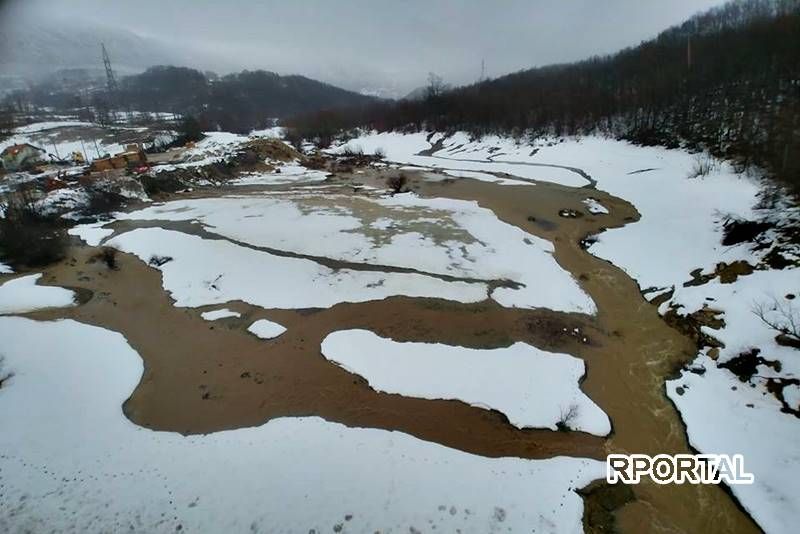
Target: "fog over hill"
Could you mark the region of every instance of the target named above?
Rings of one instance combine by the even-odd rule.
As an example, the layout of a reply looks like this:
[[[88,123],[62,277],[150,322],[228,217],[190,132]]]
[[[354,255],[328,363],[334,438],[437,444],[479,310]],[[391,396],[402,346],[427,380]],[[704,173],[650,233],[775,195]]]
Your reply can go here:
[[[0,33],[0,68],[4,73],[36,78],[62,68],[73,68],[102,69],[102,64],[100,43],[104,43],[113,62],[114,69],[122,74],[141,71],[154,64],[184,64],[190,62],[192,58],[171,46],[152,38],[142,36],[124,29],[107,27],[87,22],[62,19],[40,18],[21,28],[10,28]]]
[[[572,61],[634,45],[720,0],[676,0],[660,2],[576,0],[572,2],[509,0],[500,3],[441,1],[374,2],[363,0],[340,2],[312,0],[296,3],[272,1],[254,2],[234,0],[225,3],[197,0],[115,2],[112,9],[105,0],[7,0],[0,8],[0,32],[3,73],[100,64],[98,43],[105,40],[115,67],[124,71],[165,63],[211,70],[224,74],[245,69],[262,69],[283,74],[300,74],[354,91],[377,96],[401,97],[425,83],[429,72],[436,72],[450,85],[470,84],[480,78],[484,60],[486,77],[493,77],[533,66]]]

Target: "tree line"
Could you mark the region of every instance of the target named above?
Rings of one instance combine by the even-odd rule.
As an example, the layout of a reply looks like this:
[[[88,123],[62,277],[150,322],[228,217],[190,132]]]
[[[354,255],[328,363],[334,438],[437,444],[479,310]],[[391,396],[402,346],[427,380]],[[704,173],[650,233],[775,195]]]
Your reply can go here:
[[[525,70],[488,81],[446,91],[429,91],[423,100],[380,103],[356,111],[301,114],[287,121],[295,130],[295,136],[310,137],[326,142],[337,131],[358,126],[384,130],[465,130],[476,136],[498,133],[517,137],[603,133],[642,144],[704,149],[742,165],[760,165],[800,192],[800,0],[736,0],[694,17],[648,41],[609,56],[595,57],[579,62]]]
[[[139,74],[127,76],[120,80],[116,92],[108,92],[103,79],[86,77],[84,84],[64,83],[60,76],[55,76],[24,91],[18,91],[6,97],[4,107],[22,111],[45,107],[75,112],[87,119],[103,123],[111,113],[133,110],[143,112],[168,112],[196,118],[203,128],[241,132],[272,125],[272,119],[327,109],[364,106],[375,99],[298,75],[283,76],[262,70],[239,72],[220,77],[215,74],[184,67],[168,66],[154,66]]]

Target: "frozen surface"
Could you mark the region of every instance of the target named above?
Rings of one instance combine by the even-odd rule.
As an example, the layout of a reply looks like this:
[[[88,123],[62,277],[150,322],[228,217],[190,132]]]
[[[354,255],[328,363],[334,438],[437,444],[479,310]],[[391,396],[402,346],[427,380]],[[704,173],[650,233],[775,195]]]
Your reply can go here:
[[[43,274],[34,274],[9,280],[0,286],[0,315],[19,313],[24,313],[46,308],[72,306],[74,302],[74,292],[60,287],[42,286],[36,284]]]
[[[226,318],[236,317],[240,317],[242,315],[240,313],[230,310],[226,308],[219,309],[201,313],[201,317],[206,320],[211,321]]]
[[[557,424],[573,405],[577,411],[567,423],[570,428],[603,436],[611,432],[610,422],[605,413],[580,390],[579,382],[585,372],[583,361],[567,354],[547,352],[521,342],[499,349],[474,349],[440,344],[411,342],[403,343],[380,337],[366,330],[346,330],[332,333],[322,341],[323,356],[349,371],[365,378],[374,390],[429,399],[456,399],[471,405],[501,411],[517,428],[532,427],[557,429]]]
[[[147,532],[323,532],[426,531],[436,525],[438,532],[532,531],[557,533],[581,533],[582,501],[574,490],[605,474],[603,464],[592,460],[560,457],[547,460],[493,459],[471,455],[396,432],[346,427],[314,417],[277,419],[258,427],[187,437],[168,432],[154,432],[134,425],[123,416],[121,406],[142,376],[142,362],[120,334],[71,321],[40,323],[20,318],[0,318],[0,339],[4,339],[4,369],[15,374],[0,390],[0,479],[3,501],[14,505],[0,507],[0,529],[4,532],[48,531]]]
[[[376,199],[327,194],[323,196],[298,195],[293,198],[283,197],[248,196],[176,201],[119,216],[126,219],[187,221],[198,220],[214,232],[234,240],[257,246],[357,263],[413,269],[419,272],[480,280],[505,280],[517,283],[520,287],[499,287],[492,292],[492,298],[506,307],[546,307],[556,310],[595,313],[594,303],[580,288],[572,276],[560,267],[552,256],[553,244],[499,220],[492,211],[478,206],[476,202],[446,199],[423,199],[409,193]]]
[[[112,239],[106,244],[136,255],[146,263],[153,255],[173,257],[175,259],[157,268],[162,271],[163,284],[175,300],[177,306],[190,307],[225,303],[236,299],[266,308],[295,308],[328,307],[340,302],[359,302],[382,299],[394,295],[435,297],[463,302],[475,302],[487,298],[487,286],[481,283],[450,282],[418,274],[372,272],[346,269],[334,270],[309,260],[280,256],[239,246],[223,240],[205,239],[179,232],[155,228],[132,230]]]
[[[248,328],[248,331],[260,338],[265,339],[272,339],[278,337],[286,331],[286,328],[279,324],[265,319],[260,319],[251,324]]]

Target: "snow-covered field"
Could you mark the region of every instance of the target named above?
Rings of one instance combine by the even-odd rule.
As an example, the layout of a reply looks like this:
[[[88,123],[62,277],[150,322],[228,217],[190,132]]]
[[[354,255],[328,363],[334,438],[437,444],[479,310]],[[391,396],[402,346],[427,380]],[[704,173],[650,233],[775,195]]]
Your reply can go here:
[[[588,181],[576,173],[564,168],[545,167],[534,165],[521,165],[514,162],[501,162],[479,158],[460,157],[447,154],[443,155],[437,153],[432,156],[423,156],[417,154],[432,147],[427,139],[428,134],[424,132],[412,134],[388,133],[380,133],[372,132],[359,137],[329,151],[338,154],[347,148],[362,149],[364,153],[371,154],[381,150],[386,154],[386,160],[394,163],[414,165],[433,169],[506,173],[525,179],[552,182],[575,187],[587,185]]]
[[[260,319],[251,324],[247,330],[262,339],[272,339],[278,337],[286,331],[286,328],[279,324],[265,319]]]
[[[224,308],[215,310],[201,313],[201,317],[206,320],[210,321],[214,321],[219,319],[236,317],[240,317],[242,315],[240,313]]]
[[[477,407],[498,410],[508,417],[510,423],[520,428],[531,427],[556,429],[559,421],[573,429],[603,436],[610,432],[611,426],[607,415],[579,389],[578,385],[584,373],[583,361],[567,354],[551,353],[523,343],[516,343],[506,348],[492,349],[477,349],[429,343],[402,343],[380,337],[366,330],[347,330],[332,333],[323,340],[321,349],[324,356],[349,371],[365,378],[374,390],[430,399],[456,399]],[[568,417],[571,407],[574,415]]]
[[[39,122],[15,128],[11,136],[0,141],[0,151],[11,145],[29,143],[42,149],[56,158],[68,158],[74,152],[80,152],[87,158],[93,158],[99,155],[120,153],[125,147],[118,143],[105,143],[100,139],[84,139],[64,140],[59,138],[58,131],[62,129],[96,127],[91,123],[76,121],[66,120],[64,121],[53,121]]]
[[[0,285],[0,315],[4,315],[16,313],[23,313],[45,308],[71,306],[74,302],[74,293],[66,289],[55,287],[37,285],[37,281],[41,278],[42,274],[33,274],[12,279]],[[2,347],[0,347],[0,355],[2,352]]]
[[[120,407],[142,375],[142,362],[120,334],[68,320],[41,323],[19,318],[0,318],[4,371],[13,373],[0,390],[0,478],[0,528],[3,532],[58,531],[222,532],[395,531],[488,532],[492,531],[581,532],[582,501],[574,490],[604,475],[603,463],[591,460],[560,457],[547,460],[491,459],[467,454],[397,432],[346,427],[314,417],[278,419],[257,427],[191,437],[143,429],[126,420]]]
[[[687,315],[708,306],[726,323],[720,330],[703,327],[703,331],[725,344],[715,362],[703,351],[689,370],[667,385],[668,394],[680,411],[693,446],[705,453],[744,453],[746,465],[755,475],[755,485],[732,487],[736,496],[767,532],[792,532],[800,509],[800,460],[796,445],[800,442],[800,421],[794,414],[781,412],[782,405],[768,389],[779,379],[790,382],[783,387],[783,396],[790,409],[800,410],[800,388],[791,382],[800,379],[798,350],[776,344],[774,332],[753,313],[760,304],[773,323],[790,320],[774,308],[790,310],[789,316],[800,323],[800,308],[792,300],[800,294],[800,269],[762,270],[738,278],[734,283],[722,284],[717,277],[706,284],[684,287],[696,268],[703,274],[713,273],[718,263],[745,260],[756,266],[775,244],[767,239],[766,248],[754,253],[751,243],[722,246],[723,224],[728,218],[754,220],[765,217],[779,220],[789,214],[782,208],[773,208],[773,213],[757,208],[762,185],[758,179],[736,172],[729,164],[679,150],[635,146],[625,142],[598,137],[529,143],[492,135],[474,141],[465,134],[430,137],[441,146],[432,156],[415,156],[418,151],[432,148],[426,134],[371,134],[349,141],[350,147],[361,146],[367,153],[380,147],[390,160],[432,167],[461,166],[464,160],[480,160],[481,171],[496,170],[498,164],[515,165],[519,176],[524,163],[556,164],[582,169],[596,181],[598,188],[631,202],[641,214],[641,221],[601,233],[589,251],[619,266],[638,282],[648,298],[674,289],[674,294],[659,308],[663,314],[672,307]],[[761,350],[759,356],[778,365],[758,365],[755,375],[743,383],[728,369],[716,367],[753,348]],[[709,174],[693,177],[699,160],[710,163]],[[593,204],[586,204],[599,215],[606,208]]]
[[[552,257],[553,244],[499,220],[494,213],[472,202],[446,199],[425,199],[409,194],[373,199],[329,194],[317,196],[304,193],[292,198],[277,198],[270,196],[249,196],[177,201],[147,208],[119,217],[134,220],[200,221],[214,232],[231,239],[257,246],[358,263],[415,269],[420,272],[482,280],[508,280],[521,284],[519,288],[499,287],[490,296],[505,307],[543,307],[563,311],[596,312],[594,304],[569,273],[561,268]]]
[[[175,300],[176,306],[189,307],[226,303],[233,300],[240,300],[266,308],[296,308],[329,307],[341,302],[359,302],[382,299],[394,295],[441,298],[461,302],[477,302],[486,298],[487,286],[481,283],[452,282],[414,273],[389,273],[344,269],[334,270],[307,259],[280,256],[240,246],[224,240],[205,239],[175,231],[156,228],[132,230],[107,241],[106,245],[134,254],[147,263],[154,256],[175,258],[158,267],[162,272],[164,286]]]

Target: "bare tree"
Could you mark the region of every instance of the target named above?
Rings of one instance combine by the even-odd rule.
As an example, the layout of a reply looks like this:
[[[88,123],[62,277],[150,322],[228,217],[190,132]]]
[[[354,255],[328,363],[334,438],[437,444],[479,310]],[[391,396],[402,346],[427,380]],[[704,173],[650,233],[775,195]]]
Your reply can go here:
[[[426,88],[426,96],[429,98],[435,98],[440,96],[447,90],[447,86],[441,77],[435,73],[429,71],[428,78],[428,84]]]
[[[795,309],[792,302],[788,300],[783,302],[777,298],[773,297],[771,303],[758,302],[753,305],[752,311],[761,321],[773,330],[784,336],[795,343],[800,343],[800,310]]]
[[[572,426],[574,421],[579,415],[579,409],[578,405],[573,403],[569,405],[569,407],[565,409],[561,408],[559,419],[556,424],[557,428],[561,431],[565,431],[572,430]]]
[[[4,357],[0,356],[0,388],[2,388],[7,381],[15,375],[11,372],[7,372],[3,370]]]

